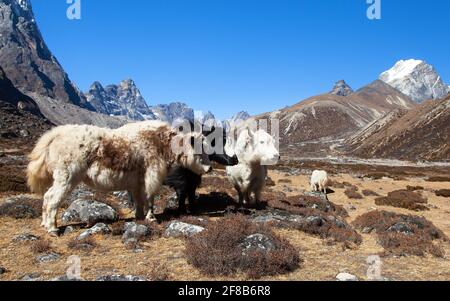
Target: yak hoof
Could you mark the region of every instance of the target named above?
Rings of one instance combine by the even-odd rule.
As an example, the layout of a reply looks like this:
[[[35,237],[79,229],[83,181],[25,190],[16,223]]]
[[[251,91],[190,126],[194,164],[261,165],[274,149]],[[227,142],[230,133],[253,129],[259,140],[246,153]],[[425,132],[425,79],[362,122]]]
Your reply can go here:
[[[58,236],[59,238],[59,230],[49,230],[48,232],[49,236],[57,238]]]

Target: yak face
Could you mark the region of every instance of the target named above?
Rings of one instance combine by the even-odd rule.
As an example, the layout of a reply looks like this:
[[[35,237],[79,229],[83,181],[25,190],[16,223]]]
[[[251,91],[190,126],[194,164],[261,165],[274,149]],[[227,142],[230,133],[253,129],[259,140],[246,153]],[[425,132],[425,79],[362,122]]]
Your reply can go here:
[[[275,165],[280,158],[280,154],[275,145],[275,141],[273,137],[263,130],[259,130],[255,132],[249,129],[241,133],[236,143],[235,152],[238,157],[239,161],[246,162],[258,162],[263,165]]]
[[[179,158],[179,164],[184,167],[199,175],[202,175],[211,171],[212,169],[208,154],[207,153],[207,145],[204,141],[204,137],[202,134],[194,133],[190,133],[186,134],[178,134],[172,141],[172,150]]]

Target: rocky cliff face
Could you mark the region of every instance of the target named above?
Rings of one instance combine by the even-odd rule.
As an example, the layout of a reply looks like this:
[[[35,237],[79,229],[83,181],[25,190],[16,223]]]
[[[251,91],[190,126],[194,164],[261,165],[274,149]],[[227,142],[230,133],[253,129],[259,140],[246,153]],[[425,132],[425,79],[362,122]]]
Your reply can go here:
[[[11,107],[16,108],[20,111],[27,111],[39,117],[43,117],[40,111],[38,106],[33,99],[25,95],[15,88],[12,83],[7,77],[2,68],[0,66],[0,100],[11,105]]]
[[[116,85],[109,85],[104,88],[98,81],[94,83],[86,94],[88,102],[94,107],[97,112],[112,116],[122,116],[128,119],[139,121],[157,119],[151,111],[133,80],[125,80]]]
[[[132,120],[140,121],[145,120],[161,120],[171,123],[176,120],[180,119],[184,119],[192,121],[196,118],[203,122],[209,119],[215,119],[214,115],[210,112],[196,116],[194,110],[185,103],[177,102],[152,106],[148,106],[146,102],[133,80],[126,80],[116,85],[110,85],[103,87],[99,82],[95,82],[90,89],[85,95],[90,104],[94,107],[97,112],[108,115],[122,117]]]
[[[402,60],[396,63],[394,67],[380,75],[380,79],[408,96],[413,100],[418,103],[431,99],[441,99],[447,95],[450,91],[448,86],[444,82],[433,66],[430,65],[423,61],[410,59],[412,60]]]
[[[344,80],[341,80],[337,82],[336,83],[332,90],[329,94],[341,96],[347,96],[353,93],[354,92],[352,88],[348,85],[347,84]]]
[[[178,102],[173,103],[157,105],[152,107],[151,110],[157,119],[171,123],[179,119],[188,120],[193,121],[195,117],[194,114],[194,110],[185,104]]]
[[[61,102],[74,104],[85,108],[92,109],[87,102],[83,95],[70,80],[57,60],[52,54],[45,43],[37,26],[29,0],[2,0],[0,3],[0,63],[6,74],[16,88],[27,94],[30,92],[55,99]]]

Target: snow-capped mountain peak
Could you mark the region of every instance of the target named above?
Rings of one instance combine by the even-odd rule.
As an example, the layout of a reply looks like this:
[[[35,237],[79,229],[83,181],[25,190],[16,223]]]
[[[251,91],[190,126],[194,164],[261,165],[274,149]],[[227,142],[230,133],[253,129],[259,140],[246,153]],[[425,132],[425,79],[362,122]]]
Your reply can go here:
[[[421,60],[409,59],[411,60],[400,60],[390,69],[384,72],[380,76],[380,80],[381,80],[402,92],[418,103],[428,99],[440,99],[447,95],[449,91],[448,87],[434,68],[434,67]]]
[[[384,72],[381,75],[385,81],[393,81],[399,79],[401,79],[411,74],[417,66],[423,63],[425,63],[421,60],[410,59],[408,60],[401,60],[396,63],[391,69]]]

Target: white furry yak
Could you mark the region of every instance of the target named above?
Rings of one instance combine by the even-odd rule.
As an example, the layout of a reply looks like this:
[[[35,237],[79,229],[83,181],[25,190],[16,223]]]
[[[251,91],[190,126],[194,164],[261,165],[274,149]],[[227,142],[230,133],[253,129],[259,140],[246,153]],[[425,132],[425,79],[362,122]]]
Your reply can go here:
[[[42,225],[51,233],[57,232],[56,223],[56,214],[60,202],[81,182],[95,189],[103,191],[118,191],[125,190],[130,191],[136,203],[136,219],[143,219],[144,207],[150,205],[148,218],[153,219],[153,198],[159,189],[168,171],[172,164],[177,164],[187,168],[198,174],[203,174],[211,169],[207,162],[203,162],[204,156],[196,154],[190,143],[184,144],[181,152],[173,147],[175,143],[179,145],[180,139],[190,140],[193,135],[197,138],[201,138],[199,134],[179,135],[165,123],[157,121],[147,121],[126,125],[121,128],[114,130],[85,125],[70,125],[57,127],[45,134],[39,141],[29,157],[30,161],[27,172],[28,183],[32,191],[44,195]]]
[[[267,175],[267,165],[274,165],[280,158],[278,150],[276,149],[273,137],[263,130],[259,130],[255,132],[248,129],[241,132],[234,146],[228,146],[227,153],[236,154],[239,161],[238,165],[226,168],[229,179],[239,194],[239,203],[249,204],[252,192],[254,194],[255,202],[258,203],[261,201],[261,193],[264,187]]]
[[[322,192],[326,194],[327,193],[327,189],[329,185],[329,180],[328,175],[326,171],[322,171],[316,170],[312,173],[310,184],[311,186],[311,190],[315,192]]]

